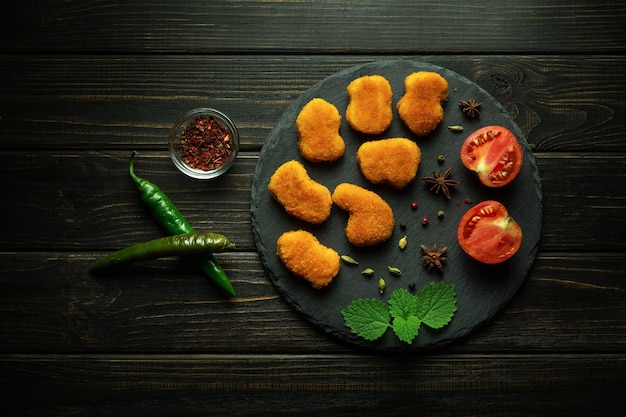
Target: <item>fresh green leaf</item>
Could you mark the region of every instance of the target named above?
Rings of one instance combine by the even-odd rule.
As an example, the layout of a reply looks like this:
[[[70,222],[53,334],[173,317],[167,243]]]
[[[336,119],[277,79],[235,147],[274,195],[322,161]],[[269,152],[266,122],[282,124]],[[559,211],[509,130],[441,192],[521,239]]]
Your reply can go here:
[[[405,289],[394,290],[390,296],[388,304],[376,299],[363,299],[355,300],[341,312],[344,318],[346,326],[350,328],[352,332],[365,339],[371,341],[380,338],[390,326],[400,341],[411,344],[417,335],[422,323],[432,328],[438,329],[449,323],[457,309],[455,287],[442,283],[431,283],[418,292],[415,296]]]
[[[389,311],[389,307],[381,301],[376,299],[360,299],[354,301],[341,312],[344,318],[346,326],[350,328],[352,332],[367,340],[375,340],[381,337],[390,325],[391,317]]]
[[[393,291],[388,302],[389,304],[389,312],[393,318],[392,327],[394,332],[400,340],[410,344],[417,335],[421,321],[417,316],[418,310],[415,297],[405,289],[398,289]]]
[[[457,309],[456,300],[455,286],[442,283],[436,283],[432,282],[426,286],[415,295],[418,311],[417,315],[421,322],[434,329],[438,329],[443,327],[449,323]]]
[[[392,324],[392,328],[394,332],[400,340],[408,344],[412,343],[413,339],[417,336],[419,329],[421,323],[417,316],[412,315],[407,318],[399,317],[394,317]]]
[[[415,297],[406,289],[396,289],[391,293],[388,303],[390,307],[389,311],[392,317],[397,318],[402,318],[407,319],[411,316],[417,316],[418,311]]]

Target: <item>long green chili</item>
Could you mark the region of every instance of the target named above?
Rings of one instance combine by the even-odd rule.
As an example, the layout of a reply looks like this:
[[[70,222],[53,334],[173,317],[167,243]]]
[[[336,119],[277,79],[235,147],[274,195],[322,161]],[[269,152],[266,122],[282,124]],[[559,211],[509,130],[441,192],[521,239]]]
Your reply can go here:
[[[211,252],[220,252],[225,250],[234,248],[235,245],[224,236],[216,233],[208,232],[206,233],[196,233],[176,235],[164,237],[133,245],[117,251],[110,254],[96,262],[91,268],[90,272],[97,274],[113,268],[136,262],[149,260],[167,256],[199,254]]]
[[[174,235],[194,233],[195,231],[165,193],[155,184],[138,176],[134,172],[134,158],[136,153],[132,152],[129,164],[129,173],[139,192],[141,200],[150,211],[155,219],[168,234]],[[207,253],[195,256],[197,263],[202,270],[222,289],[233,296],[237,294],[225,272],[211,253]]]

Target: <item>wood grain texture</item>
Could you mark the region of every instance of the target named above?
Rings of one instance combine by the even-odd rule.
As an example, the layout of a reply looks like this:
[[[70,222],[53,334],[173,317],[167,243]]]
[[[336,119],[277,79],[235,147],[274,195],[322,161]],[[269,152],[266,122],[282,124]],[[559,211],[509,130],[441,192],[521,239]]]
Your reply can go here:
[[[278,0],[162,2],[141,0],[132,2],[27,0],[0,4],[0,186],[2,190],[0,248],[0,414],[10,416],[176,416],[213,415],[394,416],[407,415],[464,416],[622,416],[626,353],[625,163],[626,159],[626,2],[620,0],[551,2],[483,1],[322,1]],[[487,325],[448,348],[413,357],[372,356],[343,345],[317,330],[292,310],[271,285],[253,245],[249,214],[251,176],[265,138],[287,107],[313,84],[336,72],[365,62],[393,58],[416,59],[449,68],[477,83],[503,104],[529,139],[539,167],[544,196],[544,224],[540,251],[528,278],[511,302]],[[227,301],[194,266],[173,257],[135,265],[116,275],[96,279],[86,272],[94,260],[115,249],[163,234],[139,203],[126,169],[131,150],[139,151],[137,173],[161,185],[197,229],[220,230],[237,242],[238,250],[217,255],[239,293]],[[190,108],[209,105],[229,113],[241,130],[243,156],[225,178],[210,182],[191,181],[177,172],[167,156],[166,137],[176,117]]]
[[[339,357],[324,355],[258,355],[234,359],[228,355],[147,355],[142,358],[132,355],[120,355],[115,358],[98,355],[64,356],[10,355],[0,358],[0,372],[26,389],[18,391],[2,383],[3,391],[11,394],[4,403],[5,410],[18,414],[26,410],[41,414],[130,415],[134,413],[155,416],[183,415],[188,416],[237,414],[243,416],[274,415],[337,416],[394,416],[419,414],[457,416],[496,414],[500,416],[563,416],[563,404],[585,416],[618,416],[626,404],[624,398],[611,395],[615,386],[623,382],[619,374],[626,371],[626,357],[571,355],[494,355],[488,360],[482,355],[435,355],[402,360],[353,355]],[[36,407],[24,407],[35,399]],[[127,375],[122,382],[114,375]]]
[[[0,164],[11,167],[0,181],[5,196],[12,204],[0,205],[0,217],[12,219],[0,236],[0,250],[47,250],[50,236],[55,237],[55,247],[59,250],[110,250],[162,236],[162,231],[143,207],[128,174],[128,160],[130,153],[101,151],[59,153],[51,151],[33,152],[11,151],[0,154]],[[544,197],[543,225],[540,250],[609,251],[626,249],[626,203],[614,183],[623,181],[626,170],[626,159],[622,155],[563,153],[537,153],[536,159],[541,179]],[[188,178],[178,172],[165,152],[141,152],[136,161],[136,173],[158,185],[172,199],[195,229],[223,233],[235,242],[240,251],[256,250],[250,224],[250,206],[252,177],[258,153],[243,154],[226,176],[214,181],[199,181]],[[17,160],[24,162],[18,166],[10,163]],[[587,237],[580,240],[581,232]]]
[[[239,128],[243,150],[258,151],[271,129],[289,105],[306,90],[335,72],[366,62],[391,58],[387,56],[225,56],[212,57],[176,56],[76,56],[8,55],[2,57],[0,68],[0,126],[2,130],[0,149],[108,149],[112,148],[166,150],[169,130],[179,115],[195,107],[215,107],[227,113]],[[626,102],[622,97],[626,87],[626,57],[619,55],[597,56],[398,56],[440,65],[458,73],[477,83],[504,105],[536,151],[625,152]]]
[[[422,1],[411,3],[395,0],[341,1],[325,0],[312,3],[300,0],[286,1],[253,1],[187,2],[183,5],[160,1],[112,2],[74,2],[60,3],[30,0],[21,2],[4,2],[1,8],[0,51],[63,52],[222,53],[242,52],[265,53],[430,53],[461,53],[486,50],[497,53],[551,53],[555,51],[575,53],[624,53],[622,21],[626,18],[626,2],[615,0],[603,2],[601,7],[591,0],[572,0],[565,3],[521,3],[511,0],[475,2],[458,1]]]
[[[153,352],[249,354],[258,353],[341,353],[354,352],[353,348],[328,337],[298,316],[280,296],[270,282],[257,255],[252,253],[215,255],[231,278],[239,296],[227,300],[194,266],[172,258],[135,265],[113,275],[94,278],[87,271],[99,254],[81,253],[36,252],[28,254],[3,253],[0,262],[6,265],[0,283],[4,290],[0,295],[0,336],[3,341],[0,353],[40,352],[43,345],[48,352],[134,353]],[[548,253],[539,255],[526,281],[510,303],[491,322],[459,342],[437,351],[490,354],[500,352],[565,352],[624,353],[626,334],[626,262],[621,254]]]

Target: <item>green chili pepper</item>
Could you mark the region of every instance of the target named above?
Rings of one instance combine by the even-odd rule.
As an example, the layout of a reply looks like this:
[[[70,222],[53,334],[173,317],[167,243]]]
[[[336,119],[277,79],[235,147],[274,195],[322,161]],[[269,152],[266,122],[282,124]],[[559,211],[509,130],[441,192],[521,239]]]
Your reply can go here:
[[[97,274],[113,268],[136,262],[149,260],[167,256],[198,254],[210,252],[221,252],[221,251],[234,248],[235,245],[224,236],[220,234],[208,232],[209,233],[199,233],[183,234],[164,237],[133,245],[110,254],[97,262],[91,267],[90,272]]]
[[[129,173],[139,192],[141,200],[151,212],[155,219],[167,233],[174,235],[194,233],[194,230],[184,217],[163,191],[156,185],[134,174],[134,158],[136,153],[133,152],[130,159],[129,166]],[[211,253],[196,256],[196,261],[200,268],[222,289],[233,296],[236,294],[234,289],[225,272]]]

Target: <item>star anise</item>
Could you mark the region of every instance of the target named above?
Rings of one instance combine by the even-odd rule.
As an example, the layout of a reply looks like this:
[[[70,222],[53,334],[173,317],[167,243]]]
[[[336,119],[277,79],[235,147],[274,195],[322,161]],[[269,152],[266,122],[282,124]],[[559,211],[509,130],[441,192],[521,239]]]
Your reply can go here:
[[[477,102],[472,98],[467,100],[458,102],[459,106],[465,115],[472,118],[477,118],[480,114],[480,106],[483,104]]]
[[[427,266],[429,271],[433,268],[437,268],[439,271],[443,272],[443,266],[442,262],[447,260],[447,256],[443,256],[448,248],[444,246],[442,249],[438,249],[436,243],[431,250],[429,249],[422,244],[420,246],[424,254],[422,257],[425,266]]]
[[[449,179],[452,170],[451,166],[445,173],[441,171],[437,174],[433,173],[433,177],[424,177],[423,180],[428,183],[434,185],[429,189],[432,191],[434,190],[436,194],[441,190],[445,196],[449,199],[451,198],[449,188],[451,187],[460,185],[460,183],[456,181]]]

